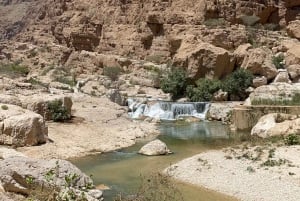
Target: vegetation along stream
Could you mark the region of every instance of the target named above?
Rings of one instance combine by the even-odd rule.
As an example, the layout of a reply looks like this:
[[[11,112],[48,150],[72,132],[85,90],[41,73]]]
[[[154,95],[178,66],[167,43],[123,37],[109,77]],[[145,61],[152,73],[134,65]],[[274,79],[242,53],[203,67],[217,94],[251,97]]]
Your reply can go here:
[[[108,185],[110,189],[104,192],[104,197],[106,201],[112,201],[117,194],[121,192],[128,194],[134,193],[141,182],[141,177],[146,176],[152,173],[160,172],[170,165],[180,160],[207,150],[218,149],[239,143],[239,138],[237,134],[231,135],[227,126],[223,125],[219,122],[177,123],[164,123],[160,125],[161,134],[157,137],[166,143],[169,148],[174,154],[163,156],[142,156],[137,153],[140,148],[148,141],[143,139],[133,146],[128,148],[113,152],[99,155],[90,156],[75,160],[72,162],[87,174],[92,175],[96,185],[103,184]],[[184,201],[227,201],[235,199],[216,192],[186,184],[176,183],[177,188],[181,191]]]

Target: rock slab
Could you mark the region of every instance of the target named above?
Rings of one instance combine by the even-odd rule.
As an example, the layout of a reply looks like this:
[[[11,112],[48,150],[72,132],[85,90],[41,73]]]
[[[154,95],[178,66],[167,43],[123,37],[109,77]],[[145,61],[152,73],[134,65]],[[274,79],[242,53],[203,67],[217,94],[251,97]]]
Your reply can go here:
[[[0,174],[0,178],[3,188],[6,192],[17,193],[25,196],[29,196],[36,192],[38,196],[42,196],[41,192],[46,195],[53,190],[59,193],[58,197],[63,197],[65,192],[72,190],[77,195],[82,195],[83,192],[88,201],[102,200],[102,191],[93,189],[90,193],[89,186],[93,186],[92,180],[71,163],[67,161],[58,159],[44,160],[17,156],[15,157],[11,157],[0,161],[0,166],[1,170]],[[83,190],[88,192],[86,194]]]

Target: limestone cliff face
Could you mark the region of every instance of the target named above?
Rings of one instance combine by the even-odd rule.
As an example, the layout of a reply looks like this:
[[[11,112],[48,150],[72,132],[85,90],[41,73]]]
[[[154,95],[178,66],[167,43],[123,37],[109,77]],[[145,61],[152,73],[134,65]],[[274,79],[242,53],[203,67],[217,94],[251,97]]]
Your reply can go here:
[[[66,64],[72,53],[84,50],[109,55],[119,55],[131,58],[152,60],[156,63],[162,63],[175,58],[182,58],[182,45],[202,44],[204,42],[231,52],[242,44],[249,42],[249,31],[241,24],[251,24],[257,22],[264,24],[272,23],[284,27],[291,21],[300,18],[300,0],[176,0],[0,0],[0,15],[5,17],[0,19],[0,39],[29,43],[47,49],[52,48],[50,59],[44,56],[42,60],[58,60],[52,63]],[[272,36],[272,40],[266,42],[266,44],[275,43],[279,40]],[[230,56],[230,69],[234,62]],[[219,26],[209,27],[215,23]],[[207,52],[214,52],[212,49]],[[224,70],[226,72],[231,70]]]
[[[181,0],[45,0],[0,0],[1,14],[12,15],[20,15],[18,19],[15,23],[24,24],[28,24],[28,26],[22,26],[13,33],[8,34],[10,27],[2,38],[12,37],[17,32],[21,32],[17,38],[24,39],[24,32],[28,32],[27,37],[38,30],[45,35],[49,34],[54,36],[56,42],[62,44],[73,47],[77,50],[83,50],[106,52],[111,52],[121,54],[136,54],[144,56],[145,53],[157,52],[162,55],[168,55],[170,51],[169,37],[173,34],[189,31],[190,28],[201,25],[206,20],[213,18],[223,18],[232,23],[239,23],[244,15],[250,16],[254,14],[260,18],[261,23],[274,23],[284,25],[298,16],[299,18],[300,1],[296,0],[210,0],[191,0],[187,1]],[[21,13],[17,8],[21,6],[23,8]],[[196,31],[203,35],[200,28]],[[11,10],[7,14],[9,8],[16,10]]]
[[[55,37],[55,41],[61,44],[65,44],[78,50],[85,50],[131,56],[138,56],[142,58],[148,55],[165,58],[173,55],[179,47],[181,39],[185,39],[187,34],[191,34],[197,36],[202,40],[210,42],[214,45],[228,49],[233,49],[245,41],[245,37],[241,36],[240,30],[234,30],[230,29],[223,33],[220,30],[210,31],[201,26],[207,20],[214,18],[223,18],[232,24],[242,23],[244,16],[248,16],[255,15],[259,17],[261,23],[273,23],[285,26],[289,21],[293,20],[298,16],[299,18],[300,1],[251,0],[221,0],[191,0],[187,1],[181,0],[87,0],[76,0],[72,1],[66,0],[50,0],[40,11],[38,24],[49,23],[50,32]],[[226,38],[228,35],[239,36]],[[215,41],[221,36],[221,41]]]

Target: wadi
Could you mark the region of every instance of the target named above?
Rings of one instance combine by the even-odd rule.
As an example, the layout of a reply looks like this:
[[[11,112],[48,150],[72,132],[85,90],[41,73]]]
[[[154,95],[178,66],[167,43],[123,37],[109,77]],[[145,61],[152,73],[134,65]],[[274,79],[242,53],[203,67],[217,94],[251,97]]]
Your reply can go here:
[[[0,201],[98,201],[231,201],[235,200],[256,201],[300,201],[300,1],[296,0],[73,0],[0,0]]]

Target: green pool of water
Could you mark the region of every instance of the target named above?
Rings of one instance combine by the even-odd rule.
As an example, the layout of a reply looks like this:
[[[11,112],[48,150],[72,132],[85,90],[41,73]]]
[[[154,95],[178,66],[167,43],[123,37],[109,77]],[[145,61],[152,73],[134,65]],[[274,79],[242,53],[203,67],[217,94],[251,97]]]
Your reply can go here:
[[[152,173],[158,172],[163,170],[171,164],[173,164],[183,159],[208,150],[217,149],[238,143],[238,137],[230,135],[228,127],[223,125],[219,122],[198,122],[196,123],[165,123],[160,125],[161,135],[157,137],[165,142],[169,148],[174,154],[163,156],[144,156],[137,154],[138,150],[148,141],[142,140],[133,146],[128,148],[113,152],[99,155],[89,156],[71,161],[78,167],[87,174],[92,176],[96,185],[101,184],[105,184],[111,188],[103,193],[106,201],[112,201],[115,196],[121,192],[130,194],[136,191],[141,181],[141,176],[146,176]],[[206,189],[180,183],[176,183],[182,194],[185,201],[218,201],[235,200],[235,199]]]

